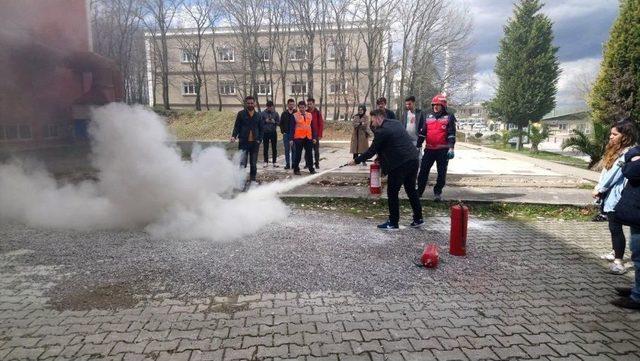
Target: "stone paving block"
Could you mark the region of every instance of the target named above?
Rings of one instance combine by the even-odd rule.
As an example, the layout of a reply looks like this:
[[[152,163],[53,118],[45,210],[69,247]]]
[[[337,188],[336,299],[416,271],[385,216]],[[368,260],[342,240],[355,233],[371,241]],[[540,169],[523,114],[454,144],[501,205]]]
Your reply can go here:
[[[445,350],[437,350],[437,349],[432,351],[433,354],[438,361],[442,361],[455,360],[459,361],[464,360],[468,360],[467,356],[465,354],[461,349]]]
[[[587,352],[583,349],[574,343],[558,344],[552,344],[554,343],[548,345],[555,351],[555,352],[561,356],[575,355],[582,354],[587,355]]]
[[[143,353],[148,343],[146,340],[142,342],[133,343],[123,342],[117,342],[113,348],[110,352],[113,356],[114,354],[127,353]]]
[[[275,357],[287,357],[289,352],[288,350],[288,346],[286,345],[282,345],[277,347],[272,347],[258,346],[258,350],[257,355],[258,359],[262,358]]]
[[[399,351],[414,351],[413,347],[412,347],[410,342],[406,339],[402,339],[402,340],[393,341],[383,340],[380,341],[383,349],[385,353],[389,353]]]
[[[310,333],[306,332],[302,334],[304,339],[305,344],[322,343],[333,343],[333,338],[331,334],[329,333]]]
[[[196,350],[192,351],[190,361],[222,361],[223,359],[224,350],[220,349],[222,350],[208,351],[204,351]]]
[[[147,345],[144,352],[146,353],[162,351],[169,351],[176,350],[179,344],[179,340],[173,340],[169,341],[150,341]]]
[[[577,345],[583,349],[590,355],[597,355],[603,353],[614,353],[616,352],[606,345],[600,342],[596,342],[594,343],[577,343]]]
[[[273,337],[273,342],[274,346],[279,346],[285,344],[294,344],[301,345],[301,347],[304,343],[303,338],[303,333],[298,333],[294,334],[288,335],[275,334]]]
[[[532,358],[539,358],[543,356],[557,356],[558,354],[546,344],[540,345],[534,345],[530,346],[526,345],[521,345],[522,350],[528,354]]]
[[[170,352],[162,351],[164,352],[160,352],[156,361],[189,361],[191,357],[191,351],[177,352]]]
[[[327,343],[320,346],[320,352],[322,356],[325,356],[333,354],[351,354],[352,350],[349,342],[345,341],[340,343]]]
[[[351,346],[355,354],[361,354],[367,352],[383,353],[383,350],[380,341],[376,340],[366,342],[361,342],[351,341]]]
[[[493,351],[490,347],[484,347],[482,348],[473,348],[475,349],[462,348],[462,350],[469,360],[494,360],[499,358]]]
[[[35,348],[15,347],[7,354],[6,359],[9,360],[18,360],[25,359],[34,360],[36,359],[45,352],[45,348],[39,347]]]
[[[91,356],[95,355],[100,356],[104,356],[109,355],[110,351],[114,348],[115,344],[84,344],[78,351],[75,356],[81,356],[86,355]]]
[[[364,341],[368,341],[376,339],[380,340],[384,339],[387,340],[391,338],[391,336],[388,330],[371,331],[363,330],[361,331]]]
[[[340,361],[371,361],[371,359],[369,355],[341,355],[340,357]]]
[[[496,347],[492,348],[492,351],[497,354],[500,359],[520,359],[528,357],[528,356],[519,346],[516,345],[508,347]]]
[[[290,344],[288,345],[289,349],[289,357],[297,357],[301,356],[310,355],[311,351],[309,346],[301,346],[294,344]]]
[[[250,360],[255,359],[257,352],[257,347],[254,346],[246,349],[242,349],[238,350],[229,348],[225,349],[224,356],[224,361],[231,360],[239,360],[248,359]]]
[[[517,334],[509,336],[494,336],[497,341],[504,346],[507,347],[514,345],[529,345],[529,342],[526,340],[521,336]]]

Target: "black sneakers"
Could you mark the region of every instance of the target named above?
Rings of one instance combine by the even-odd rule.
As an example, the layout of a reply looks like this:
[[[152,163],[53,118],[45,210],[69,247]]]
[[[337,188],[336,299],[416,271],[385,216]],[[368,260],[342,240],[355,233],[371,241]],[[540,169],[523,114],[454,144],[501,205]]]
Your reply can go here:
[[[617,299],[610,302],[614,305],[622,308],[637,310],[640,310],[640,302],[637,302],[633,300],[629,297],[621,297]]]
[[[417,221],[413,221],[409,226],[413,228],[421,228],[424,224],[424,223],[423,219],[421,219]]]
[[[378,229],[388,231],[395,231],[399,230],[399,226],[397,225],[392,225],[390,221],[388,221],[384,223],[377,226]]]
[[[628,297],[631,295],[632,289],[628,287],[615,287],[616,294],[622,297]]]

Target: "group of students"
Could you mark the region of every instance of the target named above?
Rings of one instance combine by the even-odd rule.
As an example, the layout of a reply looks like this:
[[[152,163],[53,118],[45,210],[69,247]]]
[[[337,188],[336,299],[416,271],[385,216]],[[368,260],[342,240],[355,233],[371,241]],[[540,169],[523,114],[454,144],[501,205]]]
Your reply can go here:
[[[408,196],[413,212],[413,222],[408,226],[416,228],[424,225],[420,200],[426,188],[430,170],[434,163],[437,165],[438,176],[434,190],[434,200],[440,201],[445,183],[448,161],[454,157],[454,151],[456,131],[456,117],[447,111],[447,103],[445,95],[439,94],[432,99],[430,113],[415,108],[416,98],[412,96],[405,99],[405,111],[400,120],[395,119],[395,114],[386,108],[386,98],[381,98],[375,103],[378,107],[369,114],[370,120],[366,114],[366,106],[360,106],[358,112],[352,119],[354,130],[351,147],[354,158],[350,165],[360,164],[376,155],[384,174],[388,176],[387,190],[389,218],[385,223],[378,225],[379,230],[399,230],[399,191],[403,186]],[[365,146],[366,142],[361,141],[362,136],[367,137],[371,134],[362,129],[370,126],[373,130],[373,140],[370,146]]]
[[[231,138],[232,142],[238,141],[241,154],[241,165],[246,167],[249,162],[250,172],[250,181],[255,183],[257,174],[257,162],[260,145],[263,142],[264,167],[269,167],[269,148],[271,148],[271,159],[273,168],[278,167],[276,162],[277,156],[278,129],[282,135],[286,162],[285,169],[293,169],[295,175],[300,175],[300,165],[303,149],[305,153],[305,166],[312,175],[320,166],[320,141],[323,136],[324,122],[321,112],[315,105],[315,99],[311,98],[297,103],[292,99],[287,100],[287,109],[280,114],[276,113],[273,101],[267,101],[265,111],[257,112],[255,106],[255,99],[249,95],[245,99],[245,108],[237,113]]]
[[[638,138],[636,126],[632,120],[624,119],[615,123],[611,128],[609,139],[602,162],[603,167],[598,184],[594,187],[593,196],[601,203],[602,211],[606,214],[611,235],[612,251],[600,257],[611,262],[610,272],[616,274],[625,274],[629,267],[623,261],[624,254],[627,242],[623,230],[623,225],[630,226],[631,239],[629,243],[631,254],[631,260],[635,269],[635,279],[634,286],[630,288],[616,288],[616,293],[621,297],[611,302],[616,306],[633,309],[640,309],[640,148],[637,144]]]

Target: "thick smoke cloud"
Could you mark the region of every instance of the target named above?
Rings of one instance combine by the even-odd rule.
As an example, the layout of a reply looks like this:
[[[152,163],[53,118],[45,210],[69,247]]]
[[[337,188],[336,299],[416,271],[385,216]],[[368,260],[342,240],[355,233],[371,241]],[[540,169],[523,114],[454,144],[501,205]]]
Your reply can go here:
[[[244,175],[222,149],[211,147],[194,154],[191,162],[183,161],[170,136],[163,121],[156,114],[138,106],[131,107],[123,104],[111,104],[94,110],[90,130],[92,138],[92,161],[98,172],[98,181],[85,181],[78,184],[60,184],[40,167],[18,162],[0,165],[0,219],[20,222],[34,226],[81,230],[133,228],[142,227],[154,237],[183,239],[204,238],[218,241],[235,239],[254,232],[270,223],[285,220],[289,209],[277,198],[277,194],[309,181],[309,177],[286,183],[274,183],[233,197],[234,191],[243,181]]]

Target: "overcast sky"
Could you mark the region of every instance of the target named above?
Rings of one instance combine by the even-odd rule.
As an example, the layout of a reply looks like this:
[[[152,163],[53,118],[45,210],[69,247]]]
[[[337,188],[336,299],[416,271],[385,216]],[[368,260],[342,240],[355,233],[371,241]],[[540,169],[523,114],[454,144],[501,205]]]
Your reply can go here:
[[[551,17],[555,38],[554,44],[560,48],[558,54],[563,72],[560,79],[557,99],[558,109],[574,109],[581,106],[574,93],[574,79],[585,73],[596,74],[602,55],[602,44],[607,40],[609,31],[618,12],[618,0],[547,0],[542,12]],[[466,2],[474,21],[474,45],[472,51],[477,57],[476,92],[476,101],[489,99],[493,95],[495,83],[493,72],[500,39],[503,35],[503,26],[513,13],[513,0],[467,0]]]

